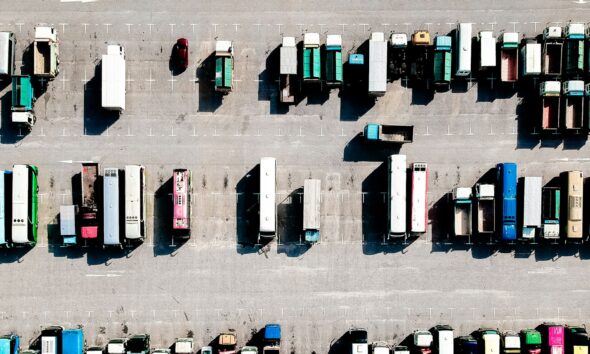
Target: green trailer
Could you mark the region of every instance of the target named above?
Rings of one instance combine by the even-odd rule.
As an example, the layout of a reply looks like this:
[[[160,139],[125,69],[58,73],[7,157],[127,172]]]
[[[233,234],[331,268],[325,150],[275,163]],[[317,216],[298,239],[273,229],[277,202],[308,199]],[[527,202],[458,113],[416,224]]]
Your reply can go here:
[[[35,98],[32,84],[31,77],[27,75],[20,76],[12,76],[12,105],[11,109],[12,113],[12,123],[19,127],[31,130],[36,120],[33,109]]]
[[[328,35],[326,42],[326,84],[329,86],[341,86],[343,81],[342,47],[342,39],[340,35]]]
[[[320,48],[319,33],[306,33],[304,36],[303,61],[303,78],[304,82],[319,82],[321,79],[321,63]]]
[[[575,23],[571,23],[566,26],[565,31],[564,51],[565,53],[565,75],[577,77],[576,76],[584,74],[584,65],[585,43],[585,29],[583,24]]]
[[[439,88],[448,89],[450,85],[452,65],[452,57],[451,42],[452,40],[450,36],[437,36],[435,42],[433,66],[434,64],[433,70],[434,84]]]
[[[215,62],[215,91],[224,94],[226,94],[233,90],[233,72],[234,66],[232,41],[216,41]]]

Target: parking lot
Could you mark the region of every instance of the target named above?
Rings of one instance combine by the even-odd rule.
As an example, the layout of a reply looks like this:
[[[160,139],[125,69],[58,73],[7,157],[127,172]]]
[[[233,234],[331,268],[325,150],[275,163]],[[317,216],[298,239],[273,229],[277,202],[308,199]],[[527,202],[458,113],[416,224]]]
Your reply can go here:
[[[374,31],[410,33],[419,28],[446,35],[458,21],[474,22],[474,30],[515,31],[536,36],[548,22],[586,21],[590,5],[582,1],[472,1],[468,3],[430,0],[418,3],[365,1],[234,2],[230,1],[172,2],[95,1],[91,2],[22,0],[0,14],[0,29],[16,32],[19,62],[26,73],[35,24],[55,25],[60,39],[60,73],[36,103],[37,123],[30,134],[10,128],[10,86],[1,86],[0,167],[9,168],[16,163],[35,163],[40,169],[40,243],[32,250],[1,250],[0,275],[5,284],[0,309],[0,330],[17,332],[28,341],[46,324],[84,325],[88,344],[103,344],[111,337],[140,332],[151,332],[153,346],[168,346],[174,338],[193,333],[198,346],[207,343],[224,329],[237,329],[239,346],[267,322],[282,323],[285,347],[294,352],[326,352],[331,342],[352,326],[367,327],[370,339],[395,342],[415,329],[448,322],[463,334],[484,326],[516,330],[548,320],[584,324],[590,315],[588,276],[589,247],[583,246],[496,247],[446,244],[444,222],[445,194],[457,186],[471,186],[500,161],[516,161],[521,176],[544,176],[544,184],[564,170],[578,169],[590,176],[588,145],[583,138],[541,139],[533,124],[539,113],[521,105],[523,98],[535,93],[532,87],[499,87],[492,76],[487,84],[453,82],[451,91],[429,95],[397,81],[389,84],[387,94],[374,103],[335,89],[328,93],[309,92],[298,105],[286,109],[278,105],[277,78],[278,47],[284,34],[302,40],[302,33],[342,34],[345,53],[356,50]],[[62,249],[55,238],[59,205],[70,203],[82,161],[98,161],[102,168],[138,164],[146,166],[148,198],[148,239],[139,248],[114,251],[90,248]],[[367,122],[414,125],[414,142],[400,148],[410,162],[423,161],[429,163],[429,232],[406,245],[382,245],[385,228],[386,157],[399,149],[366,146],[358,136]],[[264,155],[277,158],[278,239],[266,248],[251,247],[247,207],[255,198],[256,166]],[[118,119],[100,110],[100,76],[96,75],[101,56],[112,42],[125,46],[127,65],[127,109]],[[180,166],[193,170],[193,236],[185,245],[174,244],[167,233],[172,169]],[[322,179],[321,242],[310,248],[300,245],[300,188],[309,177]],[[235,90],[221,100],[214,96],[208,60],[217,38],[235,42]],[[190,68],[178,75],[172,75],[168,65],[173,43],[181,36],[190,39]]]

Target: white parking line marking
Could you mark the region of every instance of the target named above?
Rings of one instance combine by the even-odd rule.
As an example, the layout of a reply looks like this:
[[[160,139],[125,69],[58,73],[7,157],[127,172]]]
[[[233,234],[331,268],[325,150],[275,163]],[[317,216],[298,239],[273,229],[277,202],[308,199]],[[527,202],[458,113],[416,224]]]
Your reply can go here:
[[[174,28],[175,24],[169,24],[170,28],[170,33],[172,36],[174,32]]]
[[[210,25],[214,26],[214,32],[217,33],[217,25],[219,24],[212,24]]]
[[[130,34],[130,29],[133,24],[131,24],[127,23],[126,25],[128,29],[128,34]]]
[[[171,79],[167,80],[171,83],[171,91],[175,90],[174,89],[174,82],[177,81],[174,77],[175,76],[171,76]]]
[[[65,26],[69,24],[66,23],[60,23],[58,24],[62,26],[62,34],[66,33],[65,32]]]
[[[157,80],[153,79],[152,74],[152,70],[150,67],[149,75],[149,79],[145,79],[149,84],[149,90],[151,93],[152,89],[152,83],[156,81]]]
[[[277,27],[278,25],[278,30],[279,34],[283,33],[281,31],[281,27],[284,25],[282,24],[276,24]]]
[[[192,23],[191,22],[192,33],[194,33],[195,27],[196,24]]]
[[[22,32],[22,25],[23,27],[24,23],[15,23],[18,27],[19,25],[19,32]]]
[[[82,23],[80,24],[84,26],[84,32],[86,35],[87,31],[87,28],[88,24],[86,23]]]
[[[130,73],[128,73],[128,77],[126,81],[127,83],[127,89],[131,88],[130,87],[129,83],[135,81],[135,80],[130,78]]]
[[[152,33],[152,27],[155,25],[150,23],[146,25],[149,26],[149,32],[151,36]]]
[[[232,24],[235,28],[235,31],[237,34],[238,30],[238,26],[240,26],[240,24],[234,24],[236,23]]]
[[[62,69],[60,77],[61,76],[60,80],[62,83],[62,90],[65,90],[65,82],[70,81],[70,80],[65,78],[65,73]]]
[[[106,23],[102,25],[106,26],[106,32],[108,35],[109,31],[109,27],[113,24]]]

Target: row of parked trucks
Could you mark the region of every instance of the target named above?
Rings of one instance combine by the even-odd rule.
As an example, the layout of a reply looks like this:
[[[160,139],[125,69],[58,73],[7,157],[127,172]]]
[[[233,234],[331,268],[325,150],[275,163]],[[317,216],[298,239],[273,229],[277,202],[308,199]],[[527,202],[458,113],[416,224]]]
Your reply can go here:
[[[32,344],[29,349],[20,349],[20,336],[13,334],[0,336],[0,354],[114,354],[194,354],[195,350],[193,338],[176,338],[172,346],[165,348],[158,348],[154,349],[150,347],[150,334],[138,334],[123,338],[111,338],[104,347],[86,347],[82,328],[66,329],[60,326],[51,326],[43,329],[38,342]],[[219,335],[216,343],[212,346],[204,346],[199,350],[200,354],[234,354],[238,353],[237,341],[235,332],[226,332]],[[280,324],[267,324],[263,330],[263,337],[260,350],[262,354],[280,354],[281,330]],[[240,353],[258,354],[260,347],[253,345],[247,345],[240,349]]]
[[[590,131],[590,105],[588,102],[590,99],[590,84],[585,84],[583,80],[569,80],[564,82],[556,81],[544,81],[539,84],[539,90],[541,113],[541,132],[545,134],[557,134],[561,133],[570,134],[588,134]]]
[[[533,242],[539,239],[557,242],[561,238],[568,242],[581,242],[584,236],[583,227],[583,177],[581,171],[569,171],[561,174],[561,183],[543,186],[542,177],[525,177],[520,179],[521,188],[518,189],[517,167],[516,163],[501,163],[496,166],[497,173],[495,183],[478,183],[473,187],[455,187],[449,196],[452,204],[453,233],[455,237],[471,239],[472,235],[489,236],[490,241],[495,235],[499,240],[511,242],[517,240]],[[519,194],[522,201],[520,208],[517,203]],[[566,206],[565,211],[560,210],[562,203]]]
[[[367,331],[360,328],[351,329],[348,334],[350,342],[350,354],[391,354],[497,354],[587,354],[589,342],[585,327],[579,326],[568,326],[552,323],[544,323],[535,329],[529,328],[516,332],[510,331],[504,332],[491,328],[481,328],[468,335],[455,337],[453,328],[448,325],[438,325],[428,330],[416,330],[405,340],[395,346],[390,346],[385,342],[376,342],[369,344]]]

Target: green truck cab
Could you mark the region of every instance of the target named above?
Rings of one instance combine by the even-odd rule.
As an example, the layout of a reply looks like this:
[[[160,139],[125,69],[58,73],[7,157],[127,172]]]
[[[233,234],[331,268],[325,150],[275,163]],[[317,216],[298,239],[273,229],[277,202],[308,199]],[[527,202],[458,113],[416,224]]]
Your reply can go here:
[[[233,73],[234,67],[233,50],[232,41],[216,41],[215,58],[215,91],[223,94],[227,94],[233,90]]]
[[[33,109],[35,98],[32,84],[31,77],[27,75],[21,76],[12,76],[12,105],[11,109],[12,113],[12,123],[19,127],[25,128],[30,131],[35,123],[36,119]]]

